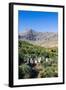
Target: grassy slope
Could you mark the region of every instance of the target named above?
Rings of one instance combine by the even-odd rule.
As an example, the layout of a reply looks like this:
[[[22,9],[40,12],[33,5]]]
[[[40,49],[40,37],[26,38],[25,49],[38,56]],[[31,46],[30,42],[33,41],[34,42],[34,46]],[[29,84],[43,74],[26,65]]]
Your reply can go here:
[[[58,56],[58,52],[57,48],[46,48],[34,45],[29,43],[25,41],[19,41],[19,64],[20,62],[19,67],[19,74],[20,78],[19,76],[20,80],[22,78],[33,78],[31,77],[35,78],[35,77],[39,78],[44,77],[42,78],[49,77],[53,77],[58,76],[58,67],[57,60],[58,62],[57,56],[58,58],[57,54]],[[39,57],[40,56],[44,56],[44,58],[47,54],[49,57],[49,58],[53,59],[51,61],[47,62],[44,61],[46,60],[41,60],[43,61],[39,64],[38,64],[34,67],[30,67],[29,65],[25,65],[24,62],[24,61],[26,58],[27,56],[28,58],[34,56],[35,58],[35,56]]]

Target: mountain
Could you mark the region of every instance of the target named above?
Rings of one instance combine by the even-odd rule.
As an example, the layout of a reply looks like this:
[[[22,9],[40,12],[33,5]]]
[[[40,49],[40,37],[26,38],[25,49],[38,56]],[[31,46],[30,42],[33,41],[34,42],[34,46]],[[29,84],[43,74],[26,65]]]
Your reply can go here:
[[[19,40],[26,41],[27,41],[35,45],[38,45],[44,47],[57,47],[58,43],[58,32],[36,32],[35,30],[29,29],[31,30],[26,30],[23,32],[19,32],[18,36]]]
[[[27,30],[21,33],[19,33],[19,39],[22,40],[26,40],[35,41],[38,34],[36,34],[38,33],[31,29],[29,30]]]

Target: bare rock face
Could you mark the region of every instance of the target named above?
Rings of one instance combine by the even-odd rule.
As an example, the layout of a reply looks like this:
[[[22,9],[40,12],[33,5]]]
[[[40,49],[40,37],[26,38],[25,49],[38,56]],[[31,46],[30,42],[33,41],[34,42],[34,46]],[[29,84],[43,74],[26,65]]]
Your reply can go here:
[[[44,47],[57,47],[58,45],[58,32],[36,32],[35,30],[29,29],[31,30],[27,30],[18,34],[19,41],[20,40],[24,41],[24,40],[29,42],[35,45],[38,45]]]
[[[29,30],[24,31],[26,32],[19,33],[19,38],[20,40],[24,40],[35,41],[36,39],[37,34],[36,36],[37,33],[31,29]]]

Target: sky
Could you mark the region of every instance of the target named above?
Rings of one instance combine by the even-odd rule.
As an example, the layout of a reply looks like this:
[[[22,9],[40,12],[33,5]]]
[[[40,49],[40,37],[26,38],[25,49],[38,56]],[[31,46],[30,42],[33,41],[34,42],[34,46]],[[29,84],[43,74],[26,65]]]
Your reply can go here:
[[[44,12],[38,11],[25,11],[19,10],[18,13],[18,31],[20,32],[24,32],[22,31],[32,29],[39,32],[58,32],[58,13],[56,12],[46,12],[42,11]]]

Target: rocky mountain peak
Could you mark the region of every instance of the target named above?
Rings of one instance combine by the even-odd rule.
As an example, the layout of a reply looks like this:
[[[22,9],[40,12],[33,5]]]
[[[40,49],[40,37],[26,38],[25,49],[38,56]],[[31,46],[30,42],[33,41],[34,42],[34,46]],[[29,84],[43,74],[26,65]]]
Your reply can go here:
[[[49,44],[53,46],[57,46],[58,42],[58,32],[38,32],[32,29],[28,29],[30,30],[26,30],[23,32],[19,33],[18,37],[19,35],[19,40],[23,40],[28,41],[31,43],[36,44],[43,46],[47,46]]]

